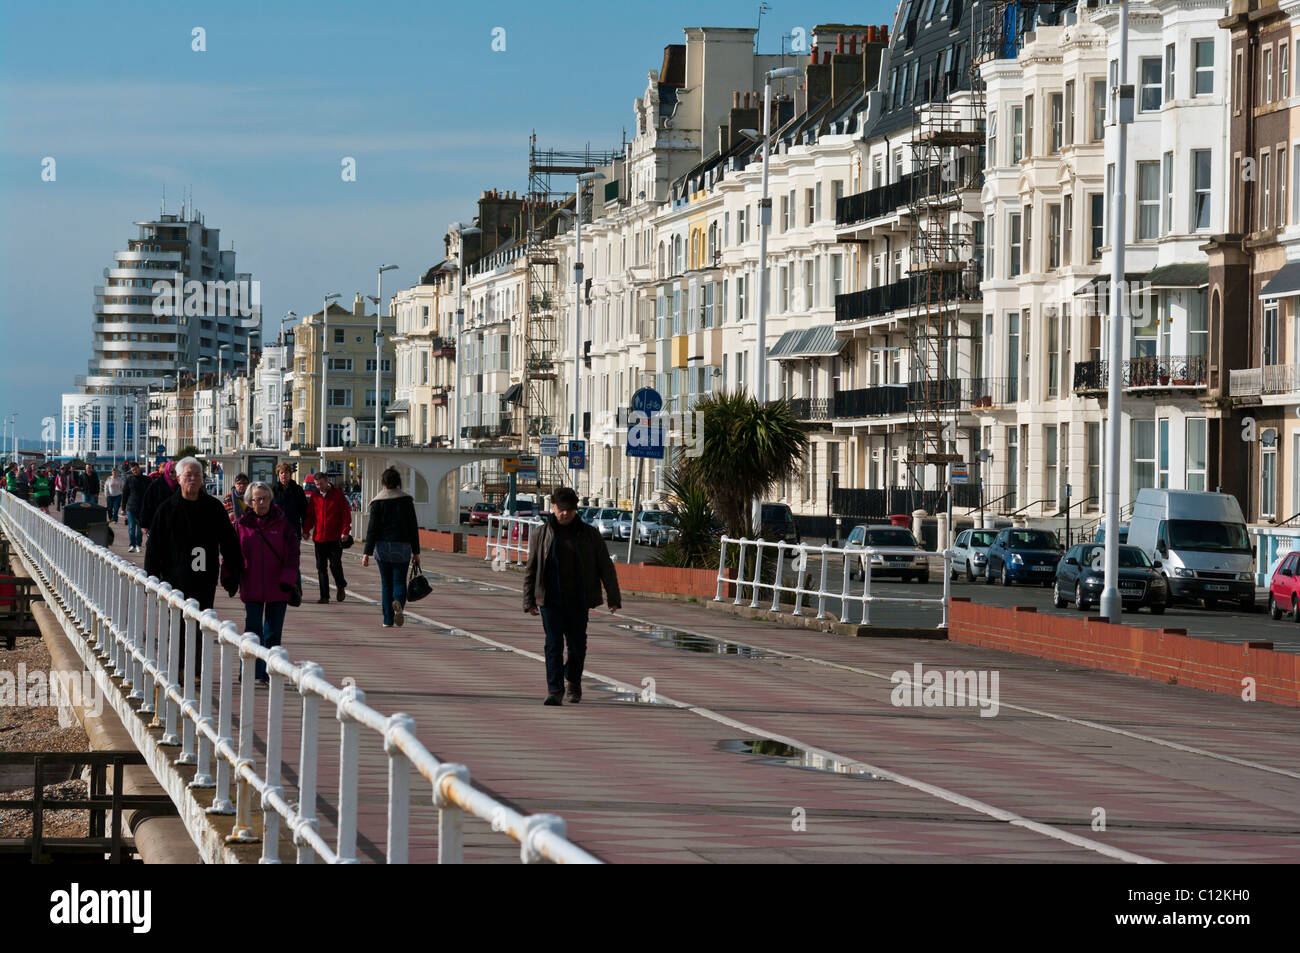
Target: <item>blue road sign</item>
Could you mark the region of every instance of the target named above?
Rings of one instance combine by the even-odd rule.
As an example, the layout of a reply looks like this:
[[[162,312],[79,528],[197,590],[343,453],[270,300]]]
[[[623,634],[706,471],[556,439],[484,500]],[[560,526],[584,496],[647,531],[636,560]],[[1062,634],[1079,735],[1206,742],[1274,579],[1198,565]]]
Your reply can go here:
[[[630,410],[646,414],[656,414],[662,409],[663,403],[661,395],[652,388],[644,387],[637,390],[631,397]]]
[[[664,417],[648,413],[639,412],[634,409],[629,415],[627,432],[626,455],[631,458],[664,459],[664,434],[666,422]]]
[[[570,440],[568,447],[568,464],[570,469],[577,470],[585,469],[585,454],[586,440]]]

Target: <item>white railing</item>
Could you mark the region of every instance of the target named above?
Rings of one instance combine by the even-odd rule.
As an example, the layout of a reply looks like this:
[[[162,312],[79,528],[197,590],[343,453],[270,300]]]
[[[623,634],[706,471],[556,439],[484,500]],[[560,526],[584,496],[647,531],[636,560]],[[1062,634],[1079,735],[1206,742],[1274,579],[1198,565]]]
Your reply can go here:
[[[530,541],[534,533],[543,523],[542,518],[498,515],[488,515],[488,541],[485,554],[485,560],[489,560],[499,565],[512,562],[520,566],[527,561]]]
[[[385,716],[364,703],[364,693],[353,684],[340,689],[326,680],[316,662],[292,663],[284,647],[266,649],[257,637],[219,619],[213,610],[200,611],[196,601],[4,491],[0,491],[0,526],[46,591],[51,609],[62,616],[68,634],[97,655],[103,673],[122,682],[110,702],[124,721],[152,715],[152,727],[162,727],[161,746],[180,748],[174,764],[196,767],[190,790],[214,790],[208,813],[236,816],[231,842],[256,843],[252,814],[259,803],[263,818],[262,863],[277,863],[281,820],[293,834],[298,863],[356,863],[360,742],[365,728],[381,737],[388,760],[387,863],[407,863],[409,843],[409,781],[412,768],[432,784],[433,800],[439,811],[438,862],[463,863],[463,822],[466,811],[519,842],[523,862],[600,863],[597,859],[566,839],[564,820],[550,813],[525,816],[471,786],[465,765],[441,762],[416,739],[414,721],[403,712]],[[340,723],[337,838],[333,845],[321,836],[316,815],[319,717],[322,701]],[[283,707],[289,687],[302,696],[298,802],[286,801],[280,778],[283,741]],[[260,774],[254,742],[255,664],[262,658],[270,675],[265,753]],[[212,652],[220,651],[218,710],[213,713]],[[242,671],[237,708],[233,697],[236,654]],[[196,655],[201,650],[200,687],[194,685]],[[184,660],[178,627],[186,629]],[[231,734],[237,718],[238,738]]]
[[[870,625],[870,607],[876,603],[894,603],[937,606],[941,613],[940,629],[947,626],[951,576],[952,550],[932,555],[920,549],[893,547],[875,547],[846,550],[842,548],[728,537],[724,535],[721,540],[715,602],[723,602],[724,586],[735,586],[734,606],[744,604],[746,589],[750,592],[749,607],[760,608],[760,593],[771,592],[770,611],[780,611],[782,594],[794,595],[793,615],[804,615],[805,599],[817,602],[816,620],[828,618],[827,601],[838,601],[840,606],[839,622],[852,622],[853,606],[860,606],[860,625]],[[942,595],[933,598],[877,595],[873,593],[871,557],[905,556],[912,557],[938,555],[942,560]],[[763,555],[773,550],[776,561],[773,580],[762,580]],[[729,546],[736,553],[741,571],[734,577],[726,576]],[[830,568],[838,563],[840,579],[838,590],[828,587]],[[862,569],[861,588],[855,587],[849,569]],[[813,573],[819,579],[816,587],[804,586]],[[793,584],[785,585],[786,571],[793,572]],[[929,574],[929,569],[917,570],[909,566],[907,572]],[[903,566],[880,570],[899,573]],[[811,568],[815,562],[821,563],[815,572]]]
[[[1229,371],[1229,396],[1235,397],[1293,393],[1300,389],[1300,364],[1278,364],[1252,368],[1234,369]]]

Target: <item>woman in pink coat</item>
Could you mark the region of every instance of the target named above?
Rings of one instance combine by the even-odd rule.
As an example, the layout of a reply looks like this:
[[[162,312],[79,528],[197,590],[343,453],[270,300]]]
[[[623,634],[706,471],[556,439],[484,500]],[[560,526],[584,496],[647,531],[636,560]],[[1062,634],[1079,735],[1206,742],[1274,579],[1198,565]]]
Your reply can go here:
[[[258,481],[250,484],[244,494],[248,507],[235,523],[245,564],[240,580],[239,596],[245,605],[245,630],[260,637],[263,645],[268,648],[280,645],[285,615],[299,578],[299,536],[280,509],[272,503],[272,489],[268,484]],[[256,679],[264,683],[268,681],[265,663],[259,658],[256,664]]]

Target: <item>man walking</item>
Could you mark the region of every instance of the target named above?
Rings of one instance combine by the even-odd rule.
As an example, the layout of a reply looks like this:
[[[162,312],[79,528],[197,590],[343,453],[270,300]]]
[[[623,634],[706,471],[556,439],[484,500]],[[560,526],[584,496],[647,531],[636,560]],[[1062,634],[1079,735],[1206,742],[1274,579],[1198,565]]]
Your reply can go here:
[[[545,653],[548,693],[544,705],[561,706],[567,679],[569,702],[578,704],[582,696],[581,678],[585,663],[589,609],[601,605],[603,584],[611,614],[622,607],[616,572],[605,543],[596,527],[577,518],[577,495],[573,489],[561,486],[552,495],[552,511],[530,541],[530,550],[525,570],[523,610],[531,615],[541,614],[545,635]],[[566,643],[568,650],[567,665],[563,656]]]
[[[273,493],[273,503],[281,509],[291,524],[295,533],[300,535],[307,507],[307,498],[303,489],[293,478],[293,466],[288,463],[280,463],[276,468],[277,481]]]
[[[241,472],[235,476],[233,491],[224,496],[223,501],[227,514],[233,523],[238,522],[243,515],[248,505],[244,498],[250,482],[248,475]]]
[[[342,565],[343,537],[350,537],[351,521],[351,507],[341,490],[333,486],[327,472],[316,473],[315,486],[317,491],[308,497],[302,532],[304,540],[310,534],[314,544],[320,594],[319,603],[329,603],[329,573],[332,572],[337,588],[337,601],[345,601],[346,585]]]
[[[140,553],[142,544],[142,528],[141,517],[147,492],[151,484],[151,480],[143,474],[138,463],[133,463],[123,488],[123,504],[126,514],[129,538],[128,553]]]
[[[187,456],[176,465],[180,490],[164,500],[153,516],[145,553],[144,568],[146,573],[170,584],[198,602],[200,610],[213,608],[218,580],[232,597],[238,588],[243,568],[243,558],[236,530],[227,517],[221,502],[204,491],[203,468],[197,459]],[[194,675],[198,677],[202,656],[197,651]],[[185,647],[185,634],[182,626],[182,651]]]
[[[88,463],[85,467],[80,483],[83,496],[83,503],[96,504],[100,489],[100,480],[92,465]]]

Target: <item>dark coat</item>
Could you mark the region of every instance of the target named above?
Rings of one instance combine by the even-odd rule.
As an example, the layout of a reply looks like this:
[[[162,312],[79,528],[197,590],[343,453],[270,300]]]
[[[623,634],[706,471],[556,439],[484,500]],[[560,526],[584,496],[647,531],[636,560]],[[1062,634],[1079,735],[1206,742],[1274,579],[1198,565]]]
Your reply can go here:
[[[161,473],[152,479],[150,485],[145,492],[143,501],[139,516],[140,525],[147,530],[152,530],[152,524],[154,517],[162,503],[179,491],[179,483],[168,483],[166,476]]]
[[[413,500],[410,495],[399,490],[384,489],[370,503],[365,540],[364,555],[374,555],[375,542],[406,542],[410,544],[414,555],[419,553],[419,529]]]
[[[280,508],[297,532],[301,532],[302,522],[307,510],[307,500],[305,492],[297,482],[291,480],[286,487],[277,480],[273,485],[273,504]]]
[[[152,481],[144,473],[138,475],[130,474],[125,481],[123,489],[123,504],[127,511],[139,518],[143,510],[146,495]]]
[[[228,590],[239,584],[244,560],[236,532],[219,500],[202,491],[195,501],[186,500],[179,492],[168,498],[157,508],[146,544],[144,567],[146,572],[182,590],[186,596],[197,600],[201,608],[212,608],[219,579]],[[201,568],[195,568],[200,554],[195,550],[202,550]]]
[[[83,470],[79,475],[79,486],[83,492],[88,494],[93,498],[97,497],[100,491],[100,480],[98,475],[93,469],[88,472]]]
[[[250,506],[235,523],[243,558],[243,571],[240,581],[240,599],[245,602],[288,602],[290,594],[288,588],[297,583],[300,551],[299,533],[288,521],[273,503],[266,516],[259,518]]]
[[[577,540],[579,582],[586,597],[587,609],[602,604],[602,582],[611,608],[621,608],[621,597],[616,572],[606,544],[595,527],[575,517],[578,535]],[[548,513],[542,526],[533,530],[525,573],[523,596],[523,609],[528,611],[537,606],[553,605],[547,601],[547,573],[549,560],[554,558],[556,517]]]

